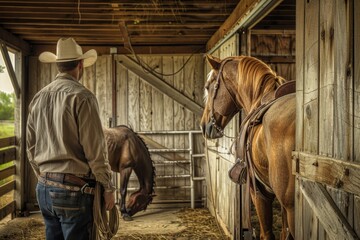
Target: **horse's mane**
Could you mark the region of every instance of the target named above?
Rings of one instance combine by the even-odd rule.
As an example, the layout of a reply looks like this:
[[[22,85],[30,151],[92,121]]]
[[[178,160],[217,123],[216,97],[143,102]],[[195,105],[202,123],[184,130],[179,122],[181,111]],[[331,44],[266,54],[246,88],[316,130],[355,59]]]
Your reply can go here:
[[[240,56],[234,59],[239,61],[238,68],[238,78],[239,84],[239,88],[243,88],[247,90],[251,100],[252,104],[252,109],[257,107],[260,105],[262,97],[269,92],[276,90],[280,85],[286,82],[286,80],[280,76],[279,76],[266,64],[260,60],[252,57],[246,56]]]
[[[129,126],[125,125],[119,125],[114,128],[117,128],[124,127],[130,130],[140,141],[146,150],[145,153],[147,155],[148,159],[150,159],[152,167],[152,176],[151,191],[153,195],[155,192],[154,188],[155,184],[156,171],[154,166],[154,162],[151,158],[149,150],[143,138]]]

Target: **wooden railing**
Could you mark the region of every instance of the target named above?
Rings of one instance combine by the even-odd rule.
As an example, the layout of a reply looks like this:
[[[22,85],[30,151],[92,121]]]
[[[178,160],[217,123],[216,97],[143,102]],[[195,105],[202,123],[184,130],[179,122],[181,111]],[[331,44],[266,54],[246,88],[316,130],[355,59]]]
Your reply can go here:
[[[0,138],[0,205],[0,220],[7,216],[7,215],[15,213],[15,205],[14,194],[11,192],[15,190],[15,176],[16,172],[15,169],[14,160],[16,160],[16,139],[13,135],[12,137]],[[8,198],[4,197],[6,196],[11,196]]]

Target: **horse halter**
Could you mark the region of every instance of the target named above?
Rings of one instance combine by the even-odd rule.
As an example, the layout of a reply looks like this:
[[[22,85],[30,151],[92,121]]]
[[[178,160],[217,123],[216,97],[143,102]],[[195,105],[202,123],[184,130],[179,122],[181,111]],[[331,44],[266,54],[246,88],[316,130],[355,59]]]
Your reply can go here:
[[[217,93],[219,87],[223,69],[225,64],[230,61],[234,59],[232,58],[228,58],[224,59],[220,66],[218,75],[217,76],[216,81],[214,85],[214,93],[212,97],[212,106],[210,112],[210,121],[213,127],[223,135],[225,135],[224,132],[224,131],[221,127],[217,125],[216,120],[214,116],[214,101],[216,97]],[[236,107],[233,112],[236,110],[241,110],[241,108],[236,102],[234,96],[233,96],[228,88],[224,82],[225,89],[227,90],[227,91],[232,101]]]

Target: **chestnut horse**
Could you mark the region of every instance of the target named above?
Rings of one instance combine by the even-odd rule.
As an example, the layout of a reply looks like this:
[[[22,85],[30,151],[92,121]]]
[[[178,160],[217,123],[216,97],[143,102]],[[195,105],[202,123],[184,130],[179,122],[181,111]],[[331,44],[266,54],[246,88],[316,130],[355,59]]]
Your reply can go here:
[[[243,109],[247,115],[250,114],[260,106],[262,97],[275,91],[285,80],[272,71],[269,66],[256,58],[245,56],[230,57],[222,60],[208,55],[207,59],[212,68],[205,86],[205,98],[206,104],[201,121],[201,125],[204,136],[212,139],[222,137],[224,128],[236,113]],[[292,173],[292,152],[295,146],[295,122],[296,112],[295,93],[279,98],[267,111],[258,125],[253,128],[250,153],[252,157],[252,165],[258,182],[271,189],[281,206],[282,210],[282,226],[281,239],[292,239],[294,235],[294,190],[295,182]],[[260,239],[274,239],[272,228],[272,204],[273,198],[265,198],[255,192],[252,185],[250,192],[258,217],[260,225]]]
[[[143,140],[129,127],[123,125],[112,128],[103,128],[107,144],[109,161],[112,171],[120,173],[120,196],[121,194],[120,210],[124,220],[132,220],[131,216],[142,210],[146,210],[147,206],[152,202],[154,190],[155,169],[147,147]],[[127,206],[125,206],[127,191],[127,185],[133,169],[138,179],[140,188],[135,192],[130,195]]]

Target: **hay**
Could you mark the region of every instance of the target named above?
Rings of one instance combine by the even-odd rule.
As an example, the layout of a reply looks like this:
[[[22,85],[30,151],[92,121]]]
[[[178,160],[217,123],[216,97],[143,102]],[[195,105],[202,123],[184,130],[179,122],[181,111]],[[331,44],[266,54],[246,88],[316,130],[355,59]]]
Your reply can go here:
[[[142,234],[142,230],[139,228],[138,233],[127,234],[126,232],[122,231],[121,224],[120,226],[118,236],[112,239],[127,240],[167,240],[171,239],[180,240],[188,240],[186,239],[199,240],[210,239],[216,240],[220,239],[223,240],[228,239],[216,224],[215,218],[211,215],[207,209],[183,209],[175,213],[179,220],[177,223],[183,230],[176,233],[162,234]],[[37,216],[38,217],[18,218],[6,222],[0,228],[0,239],[9,240],[45,240],[45,227],[41,215]]]
[[[116,239],[123,240],[167,240],[171,239],[180,240],[188,240],[186,239],[198,240],[211,239],[216,240],[218,239],[225,240],[229,238],[224,234],[220,228],[216,223],[215,218],[211,215],[207,209],[183,209],[175,214],[179,218],[181,222],[179,225],[184,227],[184,230],[177,233],[167,234],[141,234],[141,230],[139,228],[139,233],[133,234],[127,234],[126,232],[122,232],[120,226],[120,233]]]
[[[45,239],[45,226],[43,220],[40,218],[17,218],[15,219],[7,222],[4,226],[0,228],[0,239],[17,240],[41,240]]]

